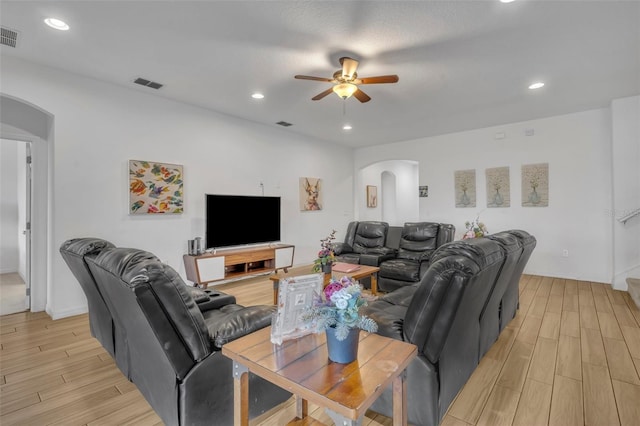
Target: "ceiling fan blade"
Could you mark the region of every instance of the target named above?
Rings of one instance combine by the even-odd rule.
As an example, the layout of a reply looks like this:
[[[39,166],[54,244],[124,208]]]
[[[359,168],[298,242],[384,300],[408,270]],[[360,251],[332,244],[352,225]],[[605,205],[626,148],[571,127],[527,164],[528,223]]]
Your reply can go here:
[[[384,76],[368,77],[356,79],[353,84],[372,84],[391,83],[395,83],[399,81],[399,77],[396,75],[386,75]]]
[[[352,95],[356,98],[362,103],[364,103],[370,101],[371,99],[367,94],[362,91],[362,90],[359,89]]]
[[[317,101],[315,100],[319,100],[332,93],[333,91],[333,87],[330,88],[313,97],[312,100]]]
[[[342,66],[342,77],[348,80],[352,79],[355,73],[359,63],[357,60],[347,57],[340,58],[340,63]]]
[[[298,79],[309,80],[327,82],[333,82],[333,79],[326,78],[320,77],[309,76],[303,75],[295,75],[294,78]]]

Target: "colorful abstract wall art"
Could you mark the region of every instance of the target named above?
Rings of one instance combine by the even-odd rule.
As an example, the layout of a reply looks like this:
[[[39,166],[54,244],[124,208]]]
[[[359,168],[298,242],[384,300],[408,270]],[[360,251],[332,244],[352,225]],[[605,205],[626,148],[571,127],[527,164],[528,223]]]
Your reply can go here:
[[[129,191],[130,195],[129,214],[176,214],[183,213],[183,166],[181,165],[135,160],[129,160]]]

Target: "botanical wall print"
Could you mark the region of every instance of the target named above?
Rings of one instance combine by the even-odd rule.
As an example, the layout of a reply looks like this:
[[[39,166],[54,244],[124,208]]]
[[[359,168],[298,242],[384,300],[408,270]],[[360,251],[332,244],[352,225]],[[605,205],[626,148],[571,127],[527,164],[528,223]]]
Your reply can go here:
[[[183,166],[179,165],[136,160],[129,160],[129,177],[130,199],[129,210],[130,214],[183,213]]]
[[[522,206],[533,207],[547,207],[549,202],[549,184],[548,163],[539,163],[541,164],[522,165]]]
[[[454,172],[455,196],[455,206],[463,208],[468,207],[476,207],[476,172],[474,168],[470,170],[459,170]]]
[[[510,207],[510,184],[509,167],[499,167],[493,168],[486,169],[487,201],[487,207]]]
[[[322,210],[322,203],[321,180],[320,178],[304,177],[299,178],[300,196],[300,211],[311,211]]]
[[[366,190],[367,203],[367,207],[372,208],[378,207],[377,206],[377,186],[367,185]]]
[[[419,186],[419,197],[428,197],[428,186]]]

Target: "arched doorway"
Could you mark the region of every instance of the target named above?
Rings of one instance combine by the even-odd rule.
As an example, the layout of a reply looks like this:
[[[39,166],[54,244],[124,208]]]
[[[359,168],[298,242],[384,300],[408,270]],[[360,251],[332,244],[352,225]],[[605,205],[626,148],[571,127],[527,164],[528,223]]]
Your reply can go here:
[[[29,273],[31,284],[31,311],[42,311],[46,309],[47,300],[48,274],[51,249],[49,245],[49,220],[51,212],[51,207],[49,201],[49,190],[51,155],[53,151],[53,116],[40,108],[23,100],[3,94],[0,97],[0,109],[2,113],[0,120],[0,138],[4,139],[31,142],[32,189],[31,202],[30,269]]]

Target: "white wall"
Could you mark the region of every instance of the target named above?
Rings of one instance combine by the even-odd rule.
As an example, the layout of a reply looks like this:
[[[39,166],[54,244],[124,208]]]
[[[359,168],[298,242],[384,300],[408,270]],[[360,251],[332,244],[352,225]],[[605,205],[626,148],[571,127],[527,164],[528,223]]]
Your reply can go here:
[[[631,212],[640,208],[640,96],[636,96],[612,101],[613,167],[613,183],[612,188],[613,200],[611,214],[613,219],[625,216]],[[640,277],[640,216],[635,216],[623,224],[617,220],[613,220],[614,249],[614,261],[613,284],[615,288],[626,289],[626,277]]]
[[[352,207],[344,203],[353,198],[352,155],[351,149],[299,136],[290,131],[256,124],[167,100],[157,96],[105,83],[11,58],[3,58],[1,66],[2,89],[5,94],[29,101],[55,116],[55,143],[52,166],[51,261],[47,310],[54,318],[86,311],[86,301],[78,284],[57,252],[58,247],[69,238],[92,236],[108,239],[118,245],[149,250],[168,263],[184,276],[182,256],[186,251],[186,240],[204,235],[204,193],[261,194],[260,182],[264,182],[265,194],[282,196],[282,240],[296,245],[294,263],[310,263],[317,252],[319,241],[334,228],[342,233],[353,216]],[[141,159],[184,165],[185,187],[185,214],[172,216],[128,216],[128,159]],[[316,212],[299,212],[297,179],[302,176],[321,177],[324,181],[324,210]]]
[[[449,223],[456,225],[456,238],[462,237],[465,221],[474,219],[478,213],[491,233],[509,229],[523,229],[534,235],[539,241],[525,271],[529,273],[610,283],[613,268],[610,208],[611,204],[611,124],[608,108],[584,112],[379,146],[357,149],[355,153],[355,170],[379,161],[411,159],[419,162],[419,183],[429,186],[429,197],[419,199],[419,219]],[[521,165],[549,162],[549,207],[521,207]],[[485,168],[510,166],[511,208],[487,208]],[[454,191],[454,170],[476,169],[477,193],[477,206],[473,208],[455,208]],[[505,139],[494,139],[497,132],[505,132]],[[533,129],[534,136],[525,136],[525,129]],[[569,257],[561,257],[564,249],[569,250]]]
[[[1,139],[0,144],[0,253],[0,273],[11,273],[18,272],[19,267],[18,226],[18,198],[17,187],[18,169],[17,165],[18,153],[18,142],[9,140]]]
[[[418,193],[418,185],[419,165],[417,161],[401,160],[386,161],[382,159],[371,164],[364,161],[356,160],[356,217],[360,220],[384,220],[393,226],[401,226],[406,222],[417,221],[419,216]],[[367,207],[366,192],[366,185],[373,185],[377,187],[378,195],[377,207],[373,208]],[[395,188],[391,189],[382,180],[385,173],[391,174],[395,179]],[[388,211],[392,204],[394,212]],[[392,178],[386,181],[391,182]]]

